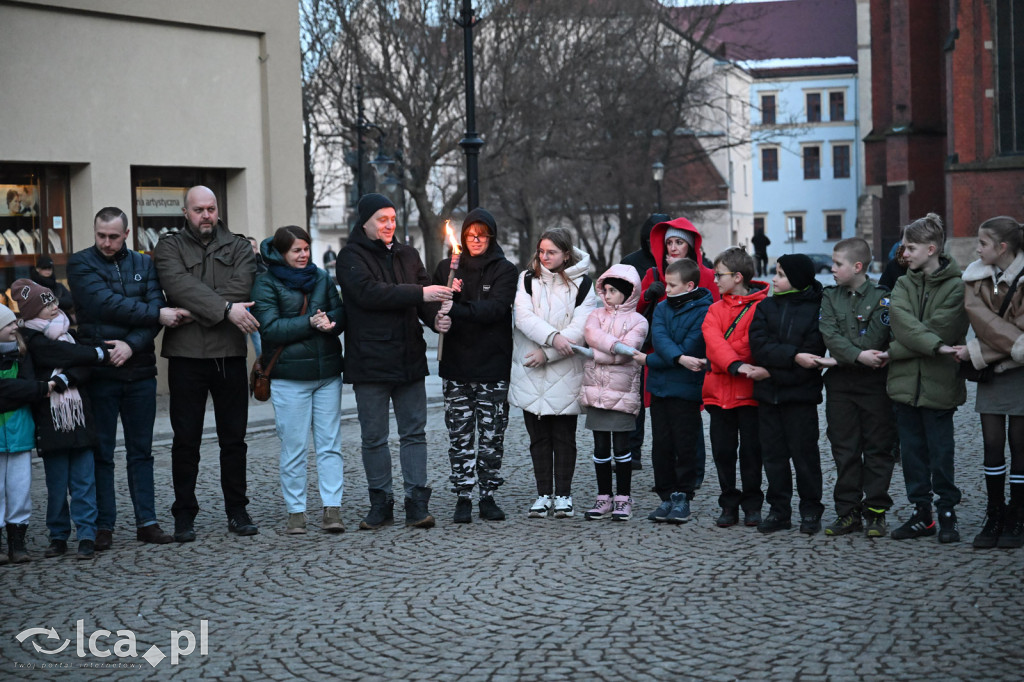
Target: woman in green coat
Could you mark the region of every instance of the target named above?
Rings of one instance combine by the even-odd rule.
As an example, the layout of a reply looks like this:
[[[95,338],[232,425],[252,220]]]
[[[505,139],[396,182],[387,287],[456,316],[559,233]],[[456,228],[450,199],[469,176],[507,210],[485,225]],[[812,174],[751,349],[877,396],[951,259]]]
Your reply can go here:
[[[277,433],[281,441],[280,474],[283,495],[288,513],[287,534],[306,533],[306,461],[311,427],[316,451],[320,495],[323,507],[322,528],[330,532],[344,532],[340,515],[343,481],[340,414],[343,360],[339,335],[345,327],[344,309],[337,290],[325,271],[317,268],[310,259],[310,235],[300,227],[287,225],[262,242],[260,252],[269,269],[257,278],[252,289],[252,312],[259,322],[262,341],[264,367],[281,350],[269,374],[272,380],[271,400],[275,410]]]

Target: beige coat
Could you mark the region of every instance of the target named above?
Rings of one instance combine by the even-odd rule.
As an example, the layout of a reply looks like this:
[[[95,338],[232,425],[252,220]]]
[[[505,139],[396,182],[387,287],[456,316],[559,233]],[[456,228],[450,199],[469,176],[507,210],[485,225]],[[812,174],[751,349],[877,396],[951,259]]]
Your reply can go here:
[[[1024,281],[1019,282],[1007,311],[1001,318],[997,315],[1012,282],[1024,268],[1024,252],[1020,252],[1004,273],[997,278],[995,268],[977,260],[968,265],[963,275],[965,283],[965,307],[976,338],[970,340],[967,345],[972,364],[977,370],[994,364],[998,373],[1024,364]]]

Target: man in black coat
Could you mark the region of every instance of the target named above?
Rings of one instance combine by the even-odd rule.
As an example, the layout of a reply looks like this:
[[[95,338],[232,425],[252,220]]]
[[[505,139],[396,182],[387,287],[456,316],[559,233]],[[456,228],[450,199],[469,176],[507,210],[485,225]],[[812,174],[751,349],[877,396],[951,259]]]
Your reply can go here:
[[[347,314],[345,383],[353,384],[361,433],[363,462],[368,484],[371,508],[359,528],[374,529],[393,523],[393,500],[389,427],[389,403],[393,405],[400,438],[400,457],[405,491],[406,526],[429,528],[435,524],[427,509],[431,491],[426,484],[426,398],[424,378],[427,374],[426,348],[420,320],[432,325],[440,303],[452,299],[452,289],[442,285],[432,285],[417,251],[394,240],[396,215],[393,203],[381,194],[365,194],[357,204],[358,218],[348,242],[339,254],[336,272]]]

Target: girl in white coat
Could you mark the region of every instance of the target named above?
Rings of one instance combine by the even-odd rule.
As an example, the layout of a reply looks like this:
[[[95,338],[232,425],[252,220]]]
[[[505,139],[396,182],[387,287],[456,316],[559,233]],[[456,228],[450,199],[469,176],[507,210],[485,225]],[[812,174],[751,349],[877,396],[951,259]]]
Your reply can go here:
[[[577,454],[576,441],[577,418],[582,410],[580,403],[584,361],[571,347],[583,345],[585,323],[589,313],[601,304],[589,281],[583,281],[590,264],[590,256],[574,247],[571,232],[563,227],[545,231],[539,239],[536,253],[528,269],[520,276],[514,305],[515,325],[513,336],[514,344],[509,399],[510,404],[523,410],[539,497],[528,512],[530,517],[543,518],[552,513],[557,518],[574,516],[571,489]],[[587,292],[578,306],[581,287]]]

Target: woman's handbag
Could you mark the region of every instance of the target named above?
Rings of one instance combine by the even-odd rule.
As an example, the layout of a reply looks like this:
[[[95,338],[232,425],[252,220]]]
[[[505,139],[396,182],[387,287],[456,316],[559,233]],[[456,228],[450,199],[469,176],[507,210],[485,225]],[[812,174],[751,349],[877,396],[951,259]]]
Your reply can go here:
[[[271,393],[271,381],[270,374],[285,346],[281,346],[275,352],[266,368],[262,368],[262,357],[257,357],[254,363],[249,377],[250,391],[250,395],[259,401],[265,401],[269,400]],[[308,304],[308,295],[304,295],[303,304],[299,316],[305,315]]]

